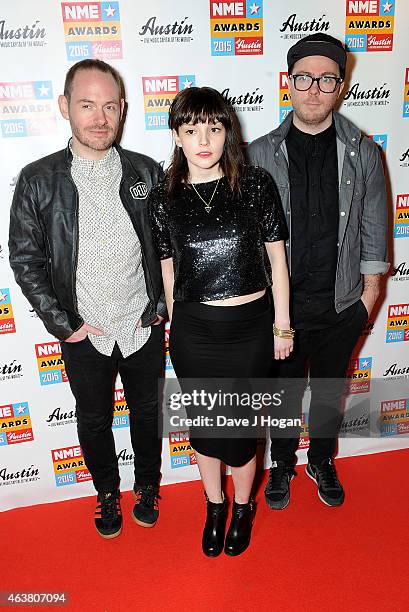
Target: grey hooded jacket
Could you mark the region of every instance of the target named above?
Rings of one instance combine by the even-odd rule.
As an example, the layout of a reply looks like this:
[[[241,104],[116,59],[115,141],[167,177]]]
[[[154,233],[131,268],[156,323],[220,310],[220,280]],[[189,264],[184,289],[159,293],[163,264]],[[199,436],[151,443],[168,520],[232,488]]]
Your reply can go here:
[[[340,312],[358,300],[362,293],[362,275],[371,274],[383,274],[388,270],[387,255],[387,202],[385,182],[381,159],[377,146],[346,118],[334,111],[333,115],[337,139],[339,190],[339,210],[338,253],[335,290],[335,310]],[[274,178],[280,194],[287,221],[290,237],[286,244],[289,266],[291,261],[291,248],[295,248],[291,241],[291,212],[288,161],[285,139],[292,123],[292,111],[278,128],[252,142],[248,148],[248,159],[253,164],[265,168]]]

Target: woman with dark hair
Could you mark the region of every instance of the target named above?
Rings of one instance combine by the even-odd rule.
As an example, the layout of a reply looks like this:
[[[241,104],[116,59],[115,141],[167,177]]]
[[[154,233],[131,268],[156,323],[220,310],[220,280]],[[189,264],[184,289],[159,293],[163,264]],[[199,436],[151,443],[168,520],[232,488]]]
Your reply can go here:
[[[288,276],[284,247],[287,231],[279,198],[274,182],[265,170],[245,165],[240,144],[240,133],[235,113],[219,92],[207,87],[192,87],[177,94],[170,109],[169,124],[175,143],[172,161],[164,182],[152,190],[149,201],[153,235],[161,260],[166,299],[171,322],[170,355],[177,378],[247,378],[268,376],[273,352],[276,359],[283,359],[290,355],[293,344],[293,331],[290,327],[288,304],[289,299]],[[242,553],[249,545],[255,508],[251,493],[256,467],[256,438],[245,436],[201,437],[191,428],[190,441],[195,453],[207,500],[207,517],[202,540],[203,552],[208,556],[217,556],[223,550],[233,556]],[[221,486],[221,461],[230,466],[235,490],[230,527],[225,540],[227,505]],[[275,318],[274,323],[267,289],[272,284]]]

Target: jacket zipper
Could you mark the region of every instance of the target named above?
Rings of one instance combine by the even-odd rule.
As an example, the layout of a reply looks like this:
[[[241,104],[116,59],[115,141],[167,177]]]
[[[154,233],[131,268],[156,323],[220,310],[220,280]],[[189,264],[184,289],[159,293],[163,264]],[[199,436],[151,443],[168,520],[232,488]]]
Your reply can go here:
[[[122,177],[120,185],[120,198],[123,205],[127,213],[131,220],[132,224],[134,228],[140,244],[142,261],[144,262],[144,268],[146,271],[145,278],[145,282],[149,287],[152,298],[152,303],[154,303],[154,292],[149,270],[142,246],[142,242],[138,231],[137,224],[133,222],[130,214],[123,202],[121,196],[121,192],[123,188],[124,180]],[[151,300],[148,295],[149,303]],[[142,317],[144,313],[140,316]]]
[[[75,308],[76,314],[80,315],[79,314],[78,309],[78,304],[76,292],[76,277],[78,261],[78,241],[79,229],[78,218],[79,200],[79,196],[77,188],[74,182],[70,176],[69,179],[72,183],[75,191],[76,196],[75,217],[75,222],[74,226],[76,234],[73,244],[75,247],[74,259],[74,263],[72,273],[72,292],[73,304]]]

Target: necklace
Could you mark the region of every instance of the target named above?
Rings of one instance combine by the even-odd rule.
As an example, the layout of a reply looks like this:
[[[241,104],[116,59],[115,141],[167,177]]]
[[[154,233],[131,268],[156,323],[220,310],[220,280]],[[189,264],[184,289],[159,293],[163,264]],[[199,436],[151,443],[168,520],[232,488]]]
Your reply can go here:
[[[197,195],[204,204],[205,205],[205,209],[207,213],[210,213],[211,209],[212,209],[211,204],[216,193],[220,179],[220,176],[217,180],[216,184],[210,199],[208,202],[204,199],[198,191],[193,183],[190,183],[194,190]]]

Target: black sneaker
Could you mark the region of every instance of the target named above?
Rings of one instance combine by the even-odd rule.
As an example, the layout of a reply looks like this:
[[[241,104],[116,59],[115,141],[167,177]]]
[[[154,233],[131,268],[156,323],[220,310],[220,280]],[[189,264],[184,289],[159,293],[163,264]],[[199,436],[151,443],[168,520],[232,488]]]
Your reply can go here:
[[[120,504],[120,494],[119,490],[106,493],[99,493],[97,497],[97,505],[94,516],[96,529],[103,538],[109,539],[119,536],[122,530],[122,516]]]
[[[318,465],[308,463],[306,467],[306,473],[311,479],[315,481],[318,486],[318,495],[322,502],[330,506],[339,506],[343,504],[345,497],[344,491],[338,479],[335,468],[330,458],[326,458]]]
[[[158,500],[160,499],[159,492],[159,487],[154,485],[148,485],[142,486],[134,485],[134,494],[136,501],[133,509],[132,516],[135,522],[139,525],[145,527],[153,527],[157,522],[159,514]]]
[[[295,474],[294,469],[281,461],[274,461],[270,470],[269,478],[265,490],[265,497],[267,504],[270,508],[279,510],[287,507],[290,500],[290,483]]]

